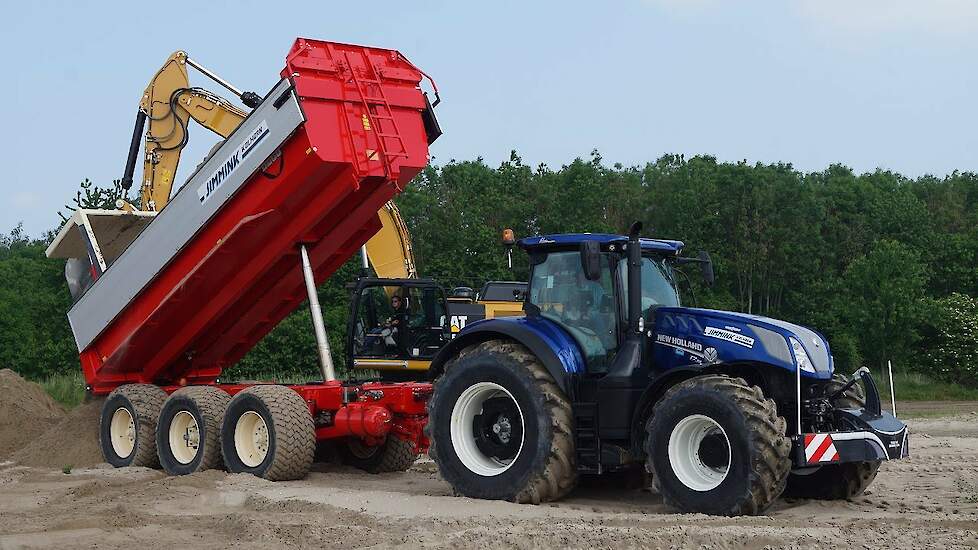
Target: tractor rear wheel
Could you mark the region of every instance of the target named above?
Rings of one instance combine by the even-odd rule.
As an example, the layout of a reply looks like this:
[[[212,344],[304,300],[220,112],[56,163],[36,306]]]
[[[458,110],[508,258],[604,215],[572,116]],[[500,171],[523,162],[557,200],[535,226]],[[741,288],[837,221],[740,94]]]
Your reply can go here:
[[[220,433],[224,412],[231,398],[226,392],[211,386],[184,387],[170,395],[163,404],[159,417],[156,441],[160,464],[169,475],[182,475],[205,470],[223,467],[220,445]]]
[[[558,499],[571,491],[577,481],[571,404],[541,362],[523,346],[513,342],[494,340],[480,344],[448,365],[444,374],[436,382],[433,396],[428,405],[431,446],[429,453],[438,465],[441,475],[462,495],[476,498],[508,500],[523,503],[538,503]]]
[[[248,473],[274,481],[302,479],[308,473],[313,461],[316,443],[314,424],[308,407],[300,395],[288,387],[277,385],[256,385],[239,393],[232,398],[227,407],[221,429],[221,448],[228,471],[232,473]]]
[[[380,473],[406,471],[413,465],[419,456],[413,443],[400,438],[394,435],[388,435],[384,442],[379,445],[371,446],[367,445],[357,438],[353,437],[348,438],[346,442],[340,444],[339,451],[344,463],[370,473]]]
[[[162,405],[167,396],[161,388],[150,384],[127,384],[117,388],[110,393],[102,408],[100,419],[99,441],[102,453],[107,462],[116,467],[139,466],[154,468],[159,468],[156,443],[157,422]]]
[[[785,434],[787,422],[778,415],[774,401],[765,397],[760,388],[748,385],[743,379],[719,375],[706,375],[687,380],[670,389],[656,404],[647,426],[646,451],[649,471],[666,504],[681,511],[721,515],[753,515],[763,513],[783,491],[790,466],[790,443]]]
[[[843,500],[852,498],[863,493],[876,477],[881,461],[864,461],[822,466],[815,469],[800,470],[792,472],[788,479],[785,496],[795,498],[804,498],[824,500]],[[851,387],[842,395],[834,401],[833,405],[842,408],[853,408],[860,409],[865,407],[865,397],[861,386],[857,383]],[[825,392],[830,394],[842,388],[848,382],[844,376],[836,375],[826,385]]]

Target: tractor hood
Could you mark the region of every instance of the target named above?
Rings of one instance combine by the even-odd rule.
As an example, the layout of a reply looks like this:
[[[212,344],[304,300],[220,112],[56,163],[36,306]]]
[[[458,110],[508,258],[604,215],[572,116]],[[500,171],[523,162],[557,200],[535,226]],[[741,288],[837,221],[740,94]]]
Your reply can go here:
[[[830,379],[834,368],[828,343],[824,337],[811,329],[776,319],[742,313],[685,307],[661,307],[655,310],[655,327],[649,334],[653,341],[656,363],[663,368],[713,363],[760,362],[795,371],[798,364],[802,363],[802,376],[820,379]]]

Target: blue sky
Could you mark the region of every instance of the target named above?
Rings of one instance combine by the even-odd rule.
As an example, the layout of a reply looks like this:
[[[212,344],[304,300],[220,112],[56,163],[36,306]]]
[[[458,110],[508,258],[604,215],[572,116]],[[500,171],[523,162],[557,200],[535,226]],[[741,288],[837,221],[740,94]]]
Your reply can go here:
[[[4,6],[0,96],[0,159],[5,170],[0,182],[0,233],[21,222],[35,236],[58,225],[57,210],[71,197],[84,177],[105,184],[121,176],[139,96],[156,69],[173,50],[181,49],[241,88],[263,93],[275,83],[291,41],[301,36],[396,48],[437,79],[444,99],[438,114],[446,134],[432,148],[436,163],[481,157],[496,165],[515,148],[527,163],[559,166],[598,148],[609,163],[641,164],[665,153],[710,154],[729,161],[789,162],[809,172],[839,161],[864,172],[880,167],[915,176],[978,169],[978,108],[975,103],[978,74],[978,2],[967,0],[743,0],[637,0],[618,2],[405,2],[320,2],[207,2],[20,2]],[[179,182],[217,138],[198,128],[185,152]],[[206,79],[191,80],[217,91]]]

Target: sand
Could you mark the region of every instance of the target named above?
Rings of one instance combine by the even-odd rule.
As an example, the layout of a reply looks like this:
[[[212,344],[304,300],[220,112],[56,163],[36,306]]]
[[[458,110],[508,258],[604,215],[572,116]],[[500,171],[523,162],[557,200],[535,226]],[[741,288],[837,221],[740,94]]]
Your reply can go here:
[[[75,467],[91,466],[104,462],[98,442],[98,424],[102,403],[102,399],[80,405],[65,416],[41,435],[33,439],[21,449],[10,455],[10,459],[22,465],[60,468],[64,466]]]
[[[48,467],[60,469],[65,466],[78,467],[92,466],[104,462],[98,444],[98,422],[102,401],[97,400],[86,403],[66,413],[64,409],[44,392],[40,385],[27,381],[9,369],[2,369],[0,373],[0,461],[11,460],[22,465]]]
[[[159,471],[142,468],[77,468],[68,476],[54,468],[30,467],[0,459],[0,549],[80,547],[162,549],[186,545],[193,548],[349,548],[355,546],[457,548],[773,548],[978,548],[978,414],[958,413],[948,417],[911,420],[911,458],[884,464],[876,481],[864,495],[847,502],[779,501],[765,516],[729,518],[674,514],[657,494],[609,476],[590,480],[560,502],[537,506],[454,497],[451,488],[439,476],[435,464],[426,458],[404,473],[372,475],[334,464],[318,464],[304,481],[273,483],[247,475],[210,471],[183,477],[167,477]],[[72,438],[85,439],[91,431],[66,422]],[[49,449],[59,449],[56,439],[45,439]],[[83,416],[93,422],[98,415],[89,411]],[[65,461],[61,458],[46,461],[53,466]]]
[[[26,381],[11,369],[0,369],[0,459],[8,456],[37,438],[47,431],[64,417],[65,411],[60,405],[47,395],[40,385]]]

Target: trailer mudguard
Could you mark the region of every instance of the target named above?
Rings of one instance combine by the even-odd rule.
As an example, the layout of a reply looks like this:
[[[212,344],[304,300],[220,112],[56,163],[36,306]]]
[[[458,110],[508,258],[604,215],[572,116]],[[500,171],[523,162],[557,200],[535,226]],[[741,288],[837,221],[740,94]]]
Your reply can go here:
[[[542,363],[566,395],[571,396],[571,375],[585,371],[585,363],[577,344],[572,337],[551,321],[541,318],[519,317],[510,317],[477,321],[467,326],[447,345],[433,359],[430,370],[431,380],[441,375],[447,362],[458,355],[461,350],[468,346],[495,339],[506,339],[515,341],[527,347]]]

